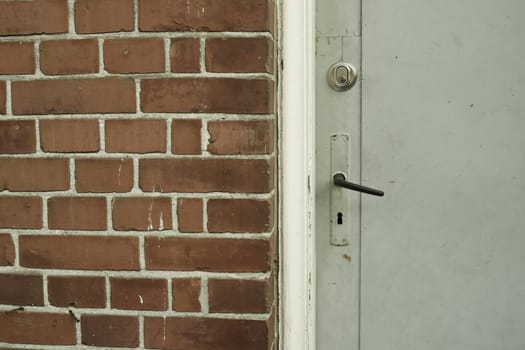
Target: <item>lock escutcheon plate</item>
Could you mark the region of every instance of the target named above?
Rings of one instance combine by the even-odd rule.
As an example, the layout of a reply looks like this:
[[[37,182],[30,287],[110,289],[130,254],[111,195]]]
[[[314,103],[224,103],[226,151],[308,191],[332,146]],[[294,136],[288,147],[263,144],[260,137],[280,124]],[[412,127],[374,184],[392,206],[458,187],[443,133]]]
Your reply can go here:
[[[337,62],[330,67],[328,71],[328,80],[329,84],[334,90],[339,91],[346,91],[350,89],[354,86],[357,81],[358,75],[357,71],[355,67],[349,63],[343,62]]]

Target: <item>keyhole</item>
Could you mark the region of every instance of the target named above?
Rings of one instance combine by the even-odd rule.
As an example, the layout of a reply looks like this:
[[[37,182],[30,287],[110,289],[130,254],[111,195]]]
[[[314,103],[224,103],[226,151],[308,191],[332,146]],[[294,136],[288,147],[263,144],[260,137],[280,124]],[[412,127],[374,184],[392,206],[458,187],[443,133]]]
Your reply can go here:
[[[343,215],[340,211],[337,215],[337,223],[338,225],[342,225],[343,223]]]

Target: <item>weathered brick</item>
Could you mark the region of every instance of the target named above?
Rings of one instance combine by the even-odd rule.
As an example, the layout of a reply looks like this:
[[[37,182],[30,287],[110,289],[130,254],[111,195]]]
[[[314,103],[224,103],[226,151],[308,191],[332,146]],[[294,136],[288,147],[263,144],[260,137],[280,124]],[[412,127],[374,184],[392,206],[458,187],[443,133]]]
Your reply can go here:
[[[82,340],[82,344],[93,346],[124,347],[133,348],[139,346],[139,323],[137,317],[129,316],[97,315],[83,315],[81,318]]]
[[[273,84],[270,80],[262,79],[207,78],[167,78],[165,79],[146,79],[141,82],[141,103],[143,112],[167,112],[190,113],[247,113],[260,114],[273,113]]]
[[[130,39],[123,39],[105,40],[104,45],[104,65],[107,72],[114,73],[152,73],[165,71],[165,63],[164,42],[162,38],[134,38]]]
[[[203,0],[187,2],[186,0],[148,0],[139,2],[139,27],[141,31],[260,31],[269,30],[270,22],[268,0],[254,0],[250,1],[240,0]]]
[[[218,279],[210,279],[208,282],[209,304],[209,311],[219,313],[269,313],[271,309],[273,301],[273,291],[271,284],[268,280],[240,280]]]
[[[168,303],[167,281],[163,279],[142,279],[136,278],[132,279],[118,278],[111,278],[111,307],[115,309],[138,310],[166,310]]]
[[[215,159],[183,158],[181,159],[145,159],[139,161],[139,185],[142,190],[148,192],[152,191],[163,192],[236,192],[265,193],[271,191],[273,187],[273,179],[271,167],[267,160],[240,159]]]
[[[271,250],[269,242],[265,240],[226,239],[163,237],[146,237],[145,242],[145,248],[146,266],[148,270],[204,271],[227,272],[265,272],[271,269]]]
[[[40,141],[42,150],[46,152],[97,152],[100,148],[100,141],[98,120],[92,119],[85,119],[71,120],[40,120]]]
[[[130,191],[133,185],[133,160],[129,158],[122,158],[120,159],[77,159],[75,162],[75,170],[76,188],[78,192],[126,192]]]
[[[117,32],[121,31],[128,32],[134,29],[134,0],[76,0],[75,5],[75,24],[77,33],[94,33]]]
[[[167,230],[172,229],[171,198],[164,197],[160,198],[149,197],[127,197],[125,198],[114,198],[112,204],[112,216],[113,226],[115,230],[140,230],[144,231],[159,230]]]
[[[20,262],[21,266],[35,268],[75,269],[84,270],[139,270],[139,246],[137,237],[83,236],[30,235],[19,236]]]
[[[210,199],[207,206],[208,212],[208,232],[252,232],[256,233],[265,232],[270,232],[273,227],[273,218],[270,201],[264,200],[240,199]]]
[[[17,120],[13,121],[0,121],[0,153],[5,154],[21,154],[34,153],[36,150],[36,140],[35,121],[31,120]]]
[[[0,61],[0,74],[31,74],[35,73],[35,63],[34,44],[31,42],[2,42],[0,45],[0,57],[2,58]],[[0,10],[2,6],[0,2]]]
[[[0,81],[0,114],[5,114],[6,112],[6,85],[5,81]]]
[[[180,232],[203,232],[203,203],[202,199],[198,198],[178,198],[177,203],[178,228]]]
[[[173,310],[180,312],[200,312],[201,310],[200,298],[201,288],[201,280],[196,278],[176,278],[172,280],[172,292],[173,296],[172,301]]]
[[[0,233],[0,266],[13,266],[15,261],[16,257],[15,249],[13,239],[11,235],[7,233]]]
[[[69,159],[47,158],[2,158],[0,161],[0,190],[19,191],[48,191],[65,190],[69,189]]]
[[[192,38],[178,38],[176,39],[172,39],[170,49],[170,63],[172,72],[187,73],[197,73],[201,71],[200,62],[200,40]]]
[[[106,199],[101,197],[53,197],[48,200],[48,224],[50,229],[77,230],[105,230],[107,226],[107,212]]]
[[[40,47],[40,67],[43,74],[54,75],[92,73],[97,73],[99,69],[98,42],[96,39],[82,39],[80,40],[54,40],[41,42]]]
[[[42,201],[40,197],[26,197],[0,196],[0,228],[38,229],[42,228]]]
[[[104,308],[106,303],[105,277],[90,277],[68,276],[48,276],[48,297],[51,305],[62,307],[66,307],[73,306],[79,308]]]
[[[66,313],[62,314],[48,313],[38,313],[25,311],[23,312],[0,312],[0,341],[9,343],[55,345],[76,345],[76,324],[74,318],[70,315]]]
[[[68,13],[67,0],[39,0],[37,1],[0,1],[0,35],[17,35],[47,33],[66,33],[68,29]]]
[[[232,154],[245,154],[249,155],[258,154],[269,154],[273,153],[274,147],[274,136],[273,121],[267,120],[261,121],[210,121],[208,124],[208,130],[210,137],[208,147],[208,151],[213,154],[225,155]]]
[[[181,119],[172,121],[172,152],[175,154],[192,154],[194,155],[201,154],[201,133],[202,121],[199,119]]]
[[[12,106],[14,114],[64,114],[87,113],[135,113],[135,84],[132,79],[122,78],[105,78],[103,79],[84,79],[50,80],[17,81],[12,83]]]
[[[145,345],[147,348],[170,349],[227,350],[268,350],[269,335],[268,327],[265,321],[206,318],[154,317],[146,317],[144,326],[145,338]]]
[[[151,120],[107,120],[105,124],[105,147],[107,152],[132,153],[143,153],[166,152],[166,122],[163,120]]]
[[[44,304],[43,289],[43,279],[41,275],[2,274],[0,275],[0,304],[17,305],[30,305],[43,306]]]
[[[273,44],[271,39],[263,37],[261,38],[214,38],[206,40],[206,70],[212,72],[250,72],[273,73]]]

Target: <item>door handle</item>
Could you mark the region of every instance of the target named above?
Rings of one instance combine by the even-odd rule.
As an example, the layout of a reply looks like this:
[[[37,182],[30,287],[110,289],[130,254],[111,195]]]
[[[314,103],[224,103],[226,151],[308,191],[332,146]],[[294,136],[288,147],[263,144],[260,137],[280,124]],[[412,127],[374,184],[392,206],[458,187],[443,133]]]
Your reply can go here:
[[[372,195],[381,197],[384,196],[384,192],[376,189],[371,188],[357,184],[346,181],[345,175],[342,173],[336,173],[333,177],[333,182],[335,186],[342,187],[351,190]]]

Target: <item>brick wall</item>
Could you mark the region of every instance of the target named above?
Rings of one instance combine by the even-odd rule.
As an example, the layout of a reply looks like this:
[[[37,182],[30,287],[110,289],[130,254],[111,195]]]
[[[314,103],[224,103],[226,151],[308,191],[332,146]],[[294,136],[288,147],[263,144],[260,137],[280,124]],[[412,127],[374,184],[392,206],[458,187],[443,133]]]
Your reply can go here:
[[[0,349],[63,349],[109,347],[161,349],[266,350],[275,346],[274,237],[275,196],[274,97],[275,86],[272,0],[0,0]]]

